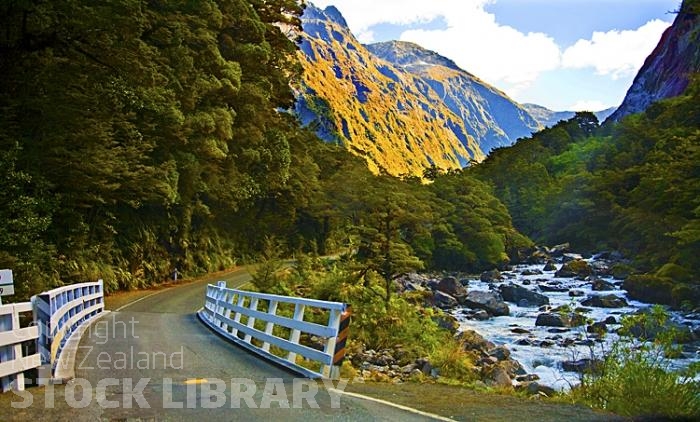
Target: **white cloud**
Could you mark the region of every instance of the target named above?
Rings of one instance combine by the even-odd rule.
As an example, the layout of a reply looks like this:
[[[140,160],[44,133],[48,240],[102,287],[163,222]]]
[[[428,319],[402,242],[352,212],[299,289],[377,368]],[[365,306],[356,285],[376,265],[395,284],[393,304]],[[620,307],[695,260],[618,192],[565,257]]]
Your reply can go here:
[[[447,25],[441,29],[416,29],[404,31],[401,35],[402,40],[414,42],[453,60],[461,67],[491,84],[503,89],[513,97],[518,98],[520,93],[527,91],[544,72],[552,75],[563,69],[594,69],[595,73],[617,81],[623,80],[636,72],[658,41],[662,32],[670,23],[659,20],[653,20],[634,30],[594,32],[590,40],[582,39],[565,50],[550,36],[541,32],[524,33],[512,27],[498,23],[494,15],[484,8],[497,0],[313,0],[314,5],[323,8],[330,5],[336,6],[346,19],[353,33],[365,44],[375,41],[374,25],[384,23],[407,26],[430,22],[439,19]],[[557,97],[563,93],[550,93]]]
[[[388,23],[400,25],[429,22],[439,16],[444,16],[446,12],[453,11],[455,7],[459,7],[463,5],[482,4],[491,2],[491,0],[433,0],[429,1],[421,0],[312,0],[313,4],[320,8],[324,8],[330,5],[336,6],[344,16],[354,34],[364,33],[372,26],[381,23]]]
[[[511,91],[514,87],[523,88],[536,79],[540,73],[558,68],[560,64],[560,50],[552,38],[542,33],[532,33],[524,34],[508,26],[499,26],[493,21],[474,19],[466,25],[451,26],[443,30],[411,30],[403,33],[400,39],[414,42],[424,47],[437,52],[452,59],[461,67],[493,84],[498,85],[504,83],[511,85]]]
[[[565,68],[594,68],[598,75],[609,75],[614,79],[635,74],[658,42],[663,32],[671,23],[656,19],[649,22],[635,30],[595,32],[590,40],[579,40],[564,52],[562,63]]]
[[[577,111],[591,111],[595,112],[604,110],[610,107],[601,101],[597,100],[581,100],[570,106],[566,108],[566,110]]]
[[[493,84],[509,84],[509,91],[527,86],[542,72],[558,68],[560,64],[560,49],[552,38],[542,33],[522,33],[511,27],[498,24],[494,15],[485,11],[484,7],[495,0],[317,0],[313,3],[322,8],[332,4],[341,11],[353,32],[365,43],[373,40],[372,26],[381,23],[404,25],[429,22],[441,17],[446,23],[448,28],[435,30],[407,30],[400,36],[403,41],[411,41],[450,58],[463,68]]]
[[[357,33],[353,33],[358,40],[359,41],[364,44],[370,44],[375,42],[376,41],[374,37],[374,31],[370,30],[364,30],[362,31]]]

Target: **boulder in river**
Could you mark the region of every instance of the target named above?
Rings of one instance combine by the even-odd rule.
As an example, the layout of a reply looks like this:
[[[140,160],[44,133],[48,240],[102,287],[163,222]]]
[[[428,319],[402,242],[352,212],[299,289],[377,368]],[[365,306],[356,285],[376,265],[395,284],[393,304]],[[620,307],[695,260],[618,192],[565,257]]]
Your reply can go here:
[[[498,269],[494,269],[492,270],[483,272],[480,277],[481,282],[491,283],[498,282],[502,281],[504,277]]]
[[[496,293],[483,291],[473,291],[468,293],[463,302],[465,306],[475,309],[482,309],[486,311],[491,315],[496,316],[507,316],[510,312],[508,305],[505,303],[500,295]]]
[[[490,316],[488,312],[482,309],[475,311],[471,314],[471,318],[475,320],[482,321],[489,320]]]
[[[626,300],[624,298],[617,296],[613,294],[607,295],[592,295],[580,303],[584,306],[589,306],[601,308],[620,308],[628,305]]]
[[[592,261],[590,265],[592,269],[593,273],[599,276],[608,276],[612,275],[612,270],[608,264],[604,262],[600,261]]]
[[[553,247],[548,251],[551,256],[554,257],[562,257],[565,253],[569,252],[570,247],[570,243],[565,243],[563,244],[557,245]]]
[[[551,282],[553,283],[545,284],[539,284],[538,286],[542,291],[549,292],[565,292],[569,290],[568,288],[556,282]]]
[[[560,327],[567,327],[569,324],[568,318],[562,314],[552,313],[543,313],[538,315],[535,324],[537,326]]]
[[[557,267],[555,261],[551,260],[548,260],[545,265],[543,269],[543,271],[557,271]]]
[[[467,295],[467,289],[454,277],[445,277],[437,284],[436,289],[437,290],[459,299],[459,298]]]
[[[585,261],[578,259],[577,259],[567,262],[555,273],[555,277],[567,278],[582,277],[586,277],[592,275],[592,270],[589,264]]]
[[[527,260],[528,263],[533,264],[543,264],[551,258],[546,249],[547,248],[537,247],[530,255]]]
[[[615,285],[607,281],[600,279],[596,279],[592,281],[592,290],[597,291],[602,291],[613,290],[615,289]]]
[[[433,294],[433,300],[436,306],[444,309],[447,308],[452,308],[457,307],[458,303],[457,299],[450,295],[441,291],[437,290]]]
[[[525,302],[525,306],[531,306],[536,307],[549,304],[549,298],[541,294],[520,286],[512,284],[502,285],[499,287],[499,291],[504,300],[512,303],[516,303],[521,307]]]
[[[510,358],[511,353],[509,349],[505,346],[500,346],[488,351],[488,355],[494,357],[500,361],[506,360]]]
[[[599,360],[583,359],[572,361],[566,361],[562,362],[562,368],[564,371],[580,373],[588,373],[596,371],[600,366],[603,363]]]
[[[599,321],[587,326],[586,330],[588,333],[597,334],[601,335],[607,332],[607,324],[603,321]]]

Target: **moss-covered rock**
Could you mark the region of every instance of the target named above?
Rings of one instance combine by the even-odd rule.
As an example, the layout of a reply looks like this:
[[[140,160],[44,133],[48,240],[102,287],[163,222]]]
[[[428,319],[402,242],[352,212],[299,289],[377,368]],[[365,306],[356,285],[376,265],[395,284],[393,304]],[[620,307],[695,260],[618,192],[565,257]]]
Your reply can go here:
[[[629,277],[635,270],[630,266],[625,264],[616,264],[612,269],[612,274],[615,279],[619,280],[623,280]]]
[[[674,283],[671,279],[654,275],[644,274],[646,275],[637,275],[629,276],[623,283],[622,288],[627,290],[629,297],[633,299],[645,302],[670,305],[674,305],[674,301],[672,291],[674,287]]]
[[[683,267],[676,264],[671,263],[667,263],[658,269],[655,275],[659,277],[671,279],[677,282],[688,282],[691,278],[691,274],[689,270]]]
[[[590,266],[586,261],[580,260],[574,260],[563,264],[561,269],[555,273],[555,277],[564,277],[568,278],[579,277],[586,277],[592,275],[592,270]]]
[[[657,275],[646,274],[629,276],[622,284],[623,289],[627,290],[630,298],[644,302],[662,304],[678,308],[681,307],[694,307],[700,305],[700,285],[688,283],[684,283],[676,282],[672,279],[668,277],[661,277]]]

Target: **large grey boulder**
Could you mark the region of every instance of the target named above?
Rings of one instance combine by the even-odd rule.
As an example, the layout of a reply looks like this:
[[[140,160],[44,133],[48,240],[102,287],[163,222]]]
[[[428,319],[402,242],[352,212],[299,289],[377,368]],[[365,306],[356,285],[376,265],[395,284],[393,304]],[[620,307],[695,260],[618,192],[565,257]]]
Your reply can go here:
[[[446,293],[437,290],[433,292],[433,301],[435,305],[441,308],[445,309],[457,307],[458,303],[457,299],[450,295]]]
[[[468,307],[474,309],[482,309],[486,311],[491,315],[496,316],[506,316],[510,313],[508,305],[504,302],[502,297],[497,293],[482,291],[473,291],[468,293],[466,297],[463,301],[463,304]]]
[[[538,315],[535,324],[536,326],[557,327],[569,327],[569,319],[565,316],[561,314],[555,313],[543,313]]]
[[[461,282],[454,277],[445,277],[437,284],[436,289],[441,292],[446,293],[458,299],[462,297],[467,295],[467,289],[463,286]]]
[[[503,299],[509,302],[518,304],[520,306],[528,306],[537,307],[549,304],[549,298],[546,296],[518,285],[509,284],[499,286],[499,291]]]
[[[624,298],[617,296],[613,294],[607,295],[594,295],[590,296],[585,300],[580,303],[584,306],[587,306],[603,308],[620,308],[628,305]]]
[[[592,281],[592,290],[597,291],[602,291],[613,290],[615,289],[615,285],[607,281],[600,279],[596,279]]]
[[[498,282],[502,281],[504,277],[503,276],[501,272],[497,269],[493,269],[493,270],[483,272],[480,277],[480,281],[490,283]]]

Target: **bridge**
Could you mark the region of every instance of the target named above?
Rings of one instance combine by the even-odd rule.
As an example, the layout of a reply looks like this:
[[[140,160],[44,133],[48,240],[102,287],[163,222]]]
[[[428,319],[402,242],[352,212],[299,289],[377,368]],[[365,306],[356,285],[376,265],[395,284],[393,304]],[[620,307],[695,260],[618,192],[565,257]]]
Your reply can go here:
[[[11,315],[12,324],[0,325],[0,350],[6,350],[0,368],[4,389],[14,388],[17,392],[0,395],[1,419],[20,420],[226,420],[277,419],[310,421],[331,418],[339,420],[440,420],[445,418],[343,391],[348,380],[340,380],[334,370],[342,340],[344,304],[328,303],[281,297],[268,297],[237,290],[251,279],[243,268],[227,275],[227,285],[197,282],[159,291],[110,311],[105,311],[101,283],[93,283],[67,287],[37,295],[31,304],[1,306],[0,315]],[[301,345],[299,339],[303,331],[328,340],[322,348]],[[29,312],[30,306],[43,324],[21,327],[19,314]],[[304,321],[304,309],[315,307],[316,319],[326,311],[328,324]],[[28,374],[33,374],[45,384],[52,379],[45,387],[22,388]],[[285,317],[275,312],[285,304],[294,308],[293,316]],[[272,334],[277,326],[287,330],[283,340]],[[298,366],[299,356],[317,365]],[[262,329],[256,329],[256,320],[262,320]],[[28,347],[35,338],[37,348]],[[16,374],[8,372],[13,364]]]

